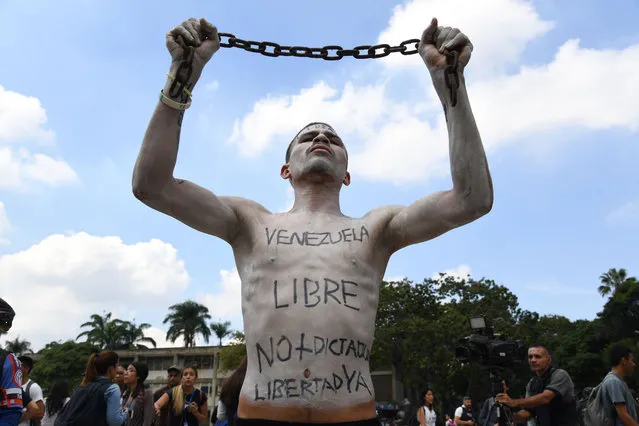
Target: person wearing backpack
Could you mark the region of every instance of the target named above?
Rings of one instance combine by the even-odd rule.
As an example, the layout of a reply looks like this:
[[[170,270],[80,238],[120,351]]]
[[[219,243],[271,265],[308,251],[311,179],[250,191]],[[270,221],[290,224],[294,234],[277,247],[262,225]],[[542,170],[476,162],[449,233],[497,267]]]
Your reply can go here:
[[[637,415],[636,403],[628,386],[625,381],[625,377],[630,377],[633,373],[635,365],[632,352],[627,346],[618,344],[612,347],[609,352],[609,358],[612,368],[601,384],[601,389],[603,408],[614,422],[614,426],[639,426],[639,421]]]
[[[121,426],[127,418],[127,410],[120,410],[120,401],[121,395],[119,386],[113,382],[116,375],[116,367],[119,361],[117,353],[111,351],[104,351],[98,354],[94,352],[89,359],[82,383],[59,413],[55,421],[54,426]]]
[[[23,409],[22,388],[22,374],[20,362],[15,355],[0,348],[0,426],[16,426],[19,424]],[[0,297],[0,334],[7,333],[11,328],[15,313],[11,306],[4,300]]]

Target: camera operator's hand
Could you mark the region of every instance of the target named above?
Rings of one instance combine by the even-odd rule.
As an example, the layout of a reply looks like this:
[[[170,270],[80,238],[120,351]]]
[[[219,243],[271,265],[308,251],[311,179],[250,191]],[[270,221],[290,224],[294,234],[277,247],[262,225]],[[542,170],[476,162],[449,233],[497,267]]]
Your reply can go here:
[[[514,402],[510,397],[508,394],[502,393],[497,395],[496,396],[496,402],[502,403],[503,404],[509,407],[513,407],[514,406]]]

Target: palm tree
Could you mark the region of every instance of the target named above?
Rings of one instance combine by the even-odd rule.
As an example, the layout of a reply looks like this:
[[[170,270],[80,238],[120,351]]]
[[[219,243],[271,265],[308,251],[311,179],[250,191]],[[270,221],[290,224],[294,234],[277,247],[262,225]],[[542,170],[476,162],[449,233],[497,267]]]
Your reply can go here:
[[[170,326],[167,332],[166,339],[174,343],[181,335],[184,339],[184,347],[195,347],[195,339],[198,334],[201,334],[207,344],[211,335],[211,330],[207,324],[207,320],[212,319],[206,306],[197,303],[193,301],[188,300],[184,302],[169,307],[169,314],[164,318],[163,324],[170,323]]]
[[[125,332],[123,338],[123,348],[149,349],[145,344],[146,342],[154,347],[158,346],[153,338],[145,336],[145,330],[151,327],[151,324],[145,323],[137,325],[135,321],[131,322],[125,321],[123,324],[125,328]]]
[[[28,354],[33,354],[33,350],[31,348],[31,344],[28,340],[24,339],[20,339],[18,335],[14,340],[10,341],[6,341],[5,348],[7,352],[13,353],[17,356]]]
[[[112,349],[120,349],[126,339],[127,327],[124,321],[117,319],[112,319],[112,313],[110,312],[101,316],[97,314],[90,315],[91,320],[82,324],[81,328],[89,328],[77,336],[76,341],[82,337],[86,337],[86,341],[98,347],[102,350]]]
[[[211,323],[210,327],[213,332],[219,340],[219,346],[222,346],[222,339],[232,334],[234,332],[230,329],[231,321],[220,322],[215,323]]]
[[[598,291],[602,297],[609,295],[613,296],[618,289],[622,287],[628,283],[637,280],[634,276],[629,278],[626,269],[622,268],[618,270],[615,268],[611,268],[609,271],[601,275],[599,278],[602,284],[598,287]]]

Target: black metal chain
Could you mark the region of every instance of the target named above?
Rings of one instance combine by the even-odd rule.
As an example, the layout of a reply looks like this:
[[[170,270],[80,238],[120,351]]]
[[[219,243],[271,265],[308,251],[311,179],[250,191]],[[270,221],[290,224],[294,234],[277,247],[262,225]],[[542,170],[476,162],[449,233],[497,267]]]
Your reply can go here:
[[[322,59],[329,61],[336,61],[348,56],[358,59],[374,59],[388,56],[392,53],[400,53],[404,55],[410,55],[418,53],[420,39],[411,39],[404,41],[397,46],[392,46],[388,44],[368,45],[360,45],[348,50],[338,45],[330,45],[319,48],[280,45],[276,42],[243,40],[230,33],[219,33],[220,46],[226,48],[240,48],[248,52],[257,53],[270,57],[300,57]],[[184,55],[178,67],[169,91],[169,96],[173,97],[184,96],[184,88],[190,89],[188,83],[192,73],[192,67],[194,48],[186,43],[179,36],[177,41],[184,50]],[[446,52],[447,66],[444,72],[446,85],[450,89],[451,105],[455,106],[457,102],[457,92],[460,83],[458,74],[459,62],[459,51]]]
[[[460,83],[458,71],[459,67],[459,52],[457,51],[447,52],[446,56],[447,66],[444,71],[445,82],[450,91],[451,102],[451,106],[455,107],[457,103],[457,93]]]
[[[184,52],[181,60],[176,71],[171,85],[169,89],[169,96],[173,98],[179,98],[183,101],[188,100],[188,93],[184,93],[184,89],[190,90],[190,86],[189,81],[192,75],[193,69],[193,61],[195,48],[184,41],[182,37],[177,37],[176,41],[182,48]]]
[[[267,41],[261,41],[243,40],[230,33],[219,33],[220,39],[220,46],[226,48],[230,48],[234,47],[243,49],[249,52],[258,53],[270,57],[276,57],[280,56],[291,57],[300,57],[322,59],[329,61],[339,60],[347,56],[351,56],[357,59],[372,59],[384,57],[396,52],[405,55],[410,55],[418,53],[419,39],[412,39],[404,41],[397,46],[390,46],[389,44],[367,45],[362,45],[349,49],[344,49],[342,46],[334,45],[325,46],[320,48],[313,48],[301,46],[289,46]]]

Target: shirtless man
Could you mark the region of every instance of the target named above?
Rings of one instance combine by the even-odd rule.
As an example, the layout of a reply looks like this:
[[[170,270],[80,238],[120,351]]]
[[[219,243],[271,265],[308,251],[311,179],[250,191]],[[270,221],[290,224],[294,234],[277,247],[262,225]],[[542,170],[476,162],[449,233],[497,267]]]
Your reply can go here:
[[[348,217],[340,211],[340,188],[351,183],[346,146],[331,126],[321,123],[308,124],[291,141],[280,175],[294,187],[295,203],[287,213],[272,213],[258,203],[239,197],[219,196],[193,183],[173,176],[184,109],[190,99],[187,93],[159,102],[151,118],[133,174],[133,192],[139,200],[154,209],[171,216],[195,229],[222,239],[232,247],[242,284],[242,306],[249,363],[238,407],[238,425],[326,423],[361,425],[376,425],[373,386],[369,369],[369,358],[374,332],[379,286],[391,255],[399,249],[429,240],[487,214],[493,203],[492,184],[483,147],[468,99],[462,70],[470,59],[472,47],[467,37],[457,29],[439,27],[434,18],[422,36],[419,52],[428,69],[447,115],[453,188],[424,197],[407,206],[388,206],[374,209],[361,218]],[[205,20],[189,19],[169,32],[165,42],[173,60],[169,74],[174,76],[184,51],[176,41],[178,35],[195,48],[192,74],[187,86],[193,89],[206,63],[219,48],[217,29]],[[460,84],[454,108],[444,78],[445,49],[460,51]],[[168,96],[172,80],[168,78],[163,93]]]

